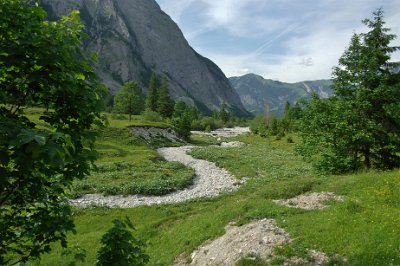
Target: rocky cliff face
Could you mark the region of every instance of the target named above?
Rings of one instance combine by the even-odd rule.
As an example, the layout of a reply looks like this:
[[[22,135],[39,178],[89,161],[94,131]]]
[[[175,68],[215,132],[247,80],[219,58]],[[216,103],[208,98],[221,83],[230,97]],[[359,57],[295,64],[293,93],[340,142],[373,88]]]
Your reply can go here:
[[[229,78],[232,85],[238,93],[246,109],[253,114],[264,114],[267,108],[271,114],[279,116],[283,114],[284,108],[287,101],[292,104],[301,99],[309,99],[312,93],[317,93],[322,98],[328,98],[332,93],[332,88],[331,90],[332,81],[330,80],[306,81],[297,83],[287,83],[271,80],[264,79],[263,77],[253,74],[249,74],[239,77],[233,77]]]
[[[175,99],[181,99],[190,104],[195,104],[201,111],[207,111],[218,109],[223,102],[227,103],[238,115],[248,115],[235,91],[221,70],[214,63],[195,52],[189,45],[178,27],[167,14],[163,12],[154,0],[42,0],[42,5],[49,14],[49,19],[56,19],[74,9],[79,9],[88,34],[91,38],[85,44],[84,49],[98,53],[98,62],[96,66],[96,70],[100,78],[114,91],[118,89],[123,82],[130,80],[137,80],[145,90],[152,71],[159,75],[165,75],[169,80],[171,96]]]

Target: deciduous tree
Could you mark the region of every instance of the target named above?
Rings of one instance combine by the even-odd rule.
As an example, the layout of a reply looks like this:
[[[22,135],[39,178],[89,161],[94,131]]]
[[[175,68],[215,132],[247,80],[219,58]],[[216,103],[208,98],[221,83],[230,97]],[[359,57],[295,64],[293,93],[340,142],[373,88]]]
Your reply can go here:
[[[84,178],[88,173],[90,164],[96,158],[93,149],[95,137],[90,131],[93,124],[99,120],[102,106],[102,92],[91,65],[92,59],[81,50],[82,28],[78,12],[73,12],[55,23],[46,21],[46,14],[36,1],[22,0],[1,0],[0,5],[0,100],[0,265],[13,264],[33,259],[50,250],[50,244],[58,240],[66,247],[66,232],[73,230],[73,224],[70,207],[65,196],[66,190],[75,178]],[[24,113],[25,106],[37,106],[42,108],[39,117],[40,125]]]
[[[129,120],[131,120],[131,115],[141,114],[144,110],[145,99],[141,89],[137,83],[133,81],[129,81],[124,84],[121,89],[116,95],[114,99],[114,111],[120,113],[129,114]]]

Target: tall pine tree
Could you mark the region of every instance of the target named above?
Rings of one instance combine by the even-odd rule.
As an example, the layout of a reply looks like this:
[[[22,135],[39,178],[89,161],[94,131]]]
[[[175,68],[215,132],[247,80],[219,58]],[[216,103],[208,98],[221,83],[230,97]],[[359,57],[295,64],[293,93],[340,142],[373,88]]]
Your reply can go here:
[[[158,91],[157,107],[157,111],[162,117],[166,118],[167,117],[171,117],[173,112],[173,102],[170,97],[169,94],[168,85],[168,81],[166,77],[162,77],[161,83],[160,87]]]
[[[389,46],[391,41],[397,36],[389,33],[390,29],[384,27],[383,11],[379,9],[373,13],[373,20],[367,19],[362,22],[370,29],[367,33],[353,35],[350,45],[339,60],[339,66],[333,70],[334,86],[334,97],[321,104],[315,99],[311,102],[305,116],[303,126],[303,155],[311,156],[320,153],[321,165],[326,165],[333,172],[355,169],[362,165],[368,169],[372,167],[382,169],[400,167],[400,75],[395,70],[399,63],[390,63],[391,54],[400,49],[400,47]],[[328,119],[320,120],[324,116]],[[315,141],[319,137],[320,142]],[[326,123],[329,119],[330,123]]]
[[[157,85],[157,78],[155,73],[154,72],[151,76],[147,93],[146,102],[146,110],[153,111],[157,111],[158,92]]]

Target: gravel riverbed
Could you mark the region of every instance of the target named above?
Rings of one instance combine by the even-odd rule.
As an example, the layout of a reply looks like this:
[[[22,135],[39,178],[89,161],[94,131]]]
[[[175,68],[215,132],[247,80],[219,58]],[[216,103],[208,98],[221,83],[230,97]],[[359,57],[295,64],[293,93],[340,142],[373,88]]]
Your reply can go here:
[[[88,194],[76,199],[69,201],[73,206],[86,207],[94,205],[113,207],[126,208],[145,205],[176,203],[182,202],[197,198],[203,198],[214,197],[224,192],[230,192],[236,190],[240,184],[228,171],[218,167],[214,163],[199,159],[196,159],[187,154],[194,146],[183,146],[181,147],[171,147],[158,149],[158,153],[164,157],[167,161],[178,161],[195,170],[195,177],[191,186],[183,190],[177,191],[167,195],[159,196],[148,196],[138,195],[124,196],[120,195],[112,196],[105,196],[98,194]]]

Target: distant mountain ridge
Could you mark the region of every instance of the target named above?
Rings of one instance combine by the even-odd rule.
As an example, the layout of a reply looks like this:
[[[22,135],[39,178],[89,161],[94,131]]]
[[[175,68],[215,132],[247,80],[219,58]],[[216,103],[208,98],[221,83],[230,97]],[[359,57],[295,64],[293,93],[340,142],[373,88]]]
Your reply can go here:
[[[254,74],[249,74],[242,76],[229,78],[232,85],[238,94],[245,108],[254,115],[261,114],[265,114],[267,108],[269,113],[278,116],[282,115],[286,102],[290,102],[292,104],[301,99],[309,99],[312,93],[317,93],[322,98],[326,98],[332,95],[332,88],[331,90],[332,80],[325,80],[307,81],[295,83],[288,83],[266,79],[261,76]]]
[[[171,97],[176,100],[180,99],[190,104],[195,105],[202,111],[207,112],[217,109],[225,102],[237,114],[243,116],[250,115],[243,106],[236,92],[218,66],[208,59],[200,55],[190,47],[179,28],[167,14],[162,11],[155,0],[42,0],[41,4],[47,12],[50,20],[55,20],[75,9],[80,10],[81,17],[90,38],[85,42],[84,49],[96,52],[98,56],[98,62],[96,66],[96,72],[101,79],[105,83],[115,92],[123,82],[130,80],[138,81],[143,88],[147,87],[152,71],[161,76],[165,76],[169,79]]]

